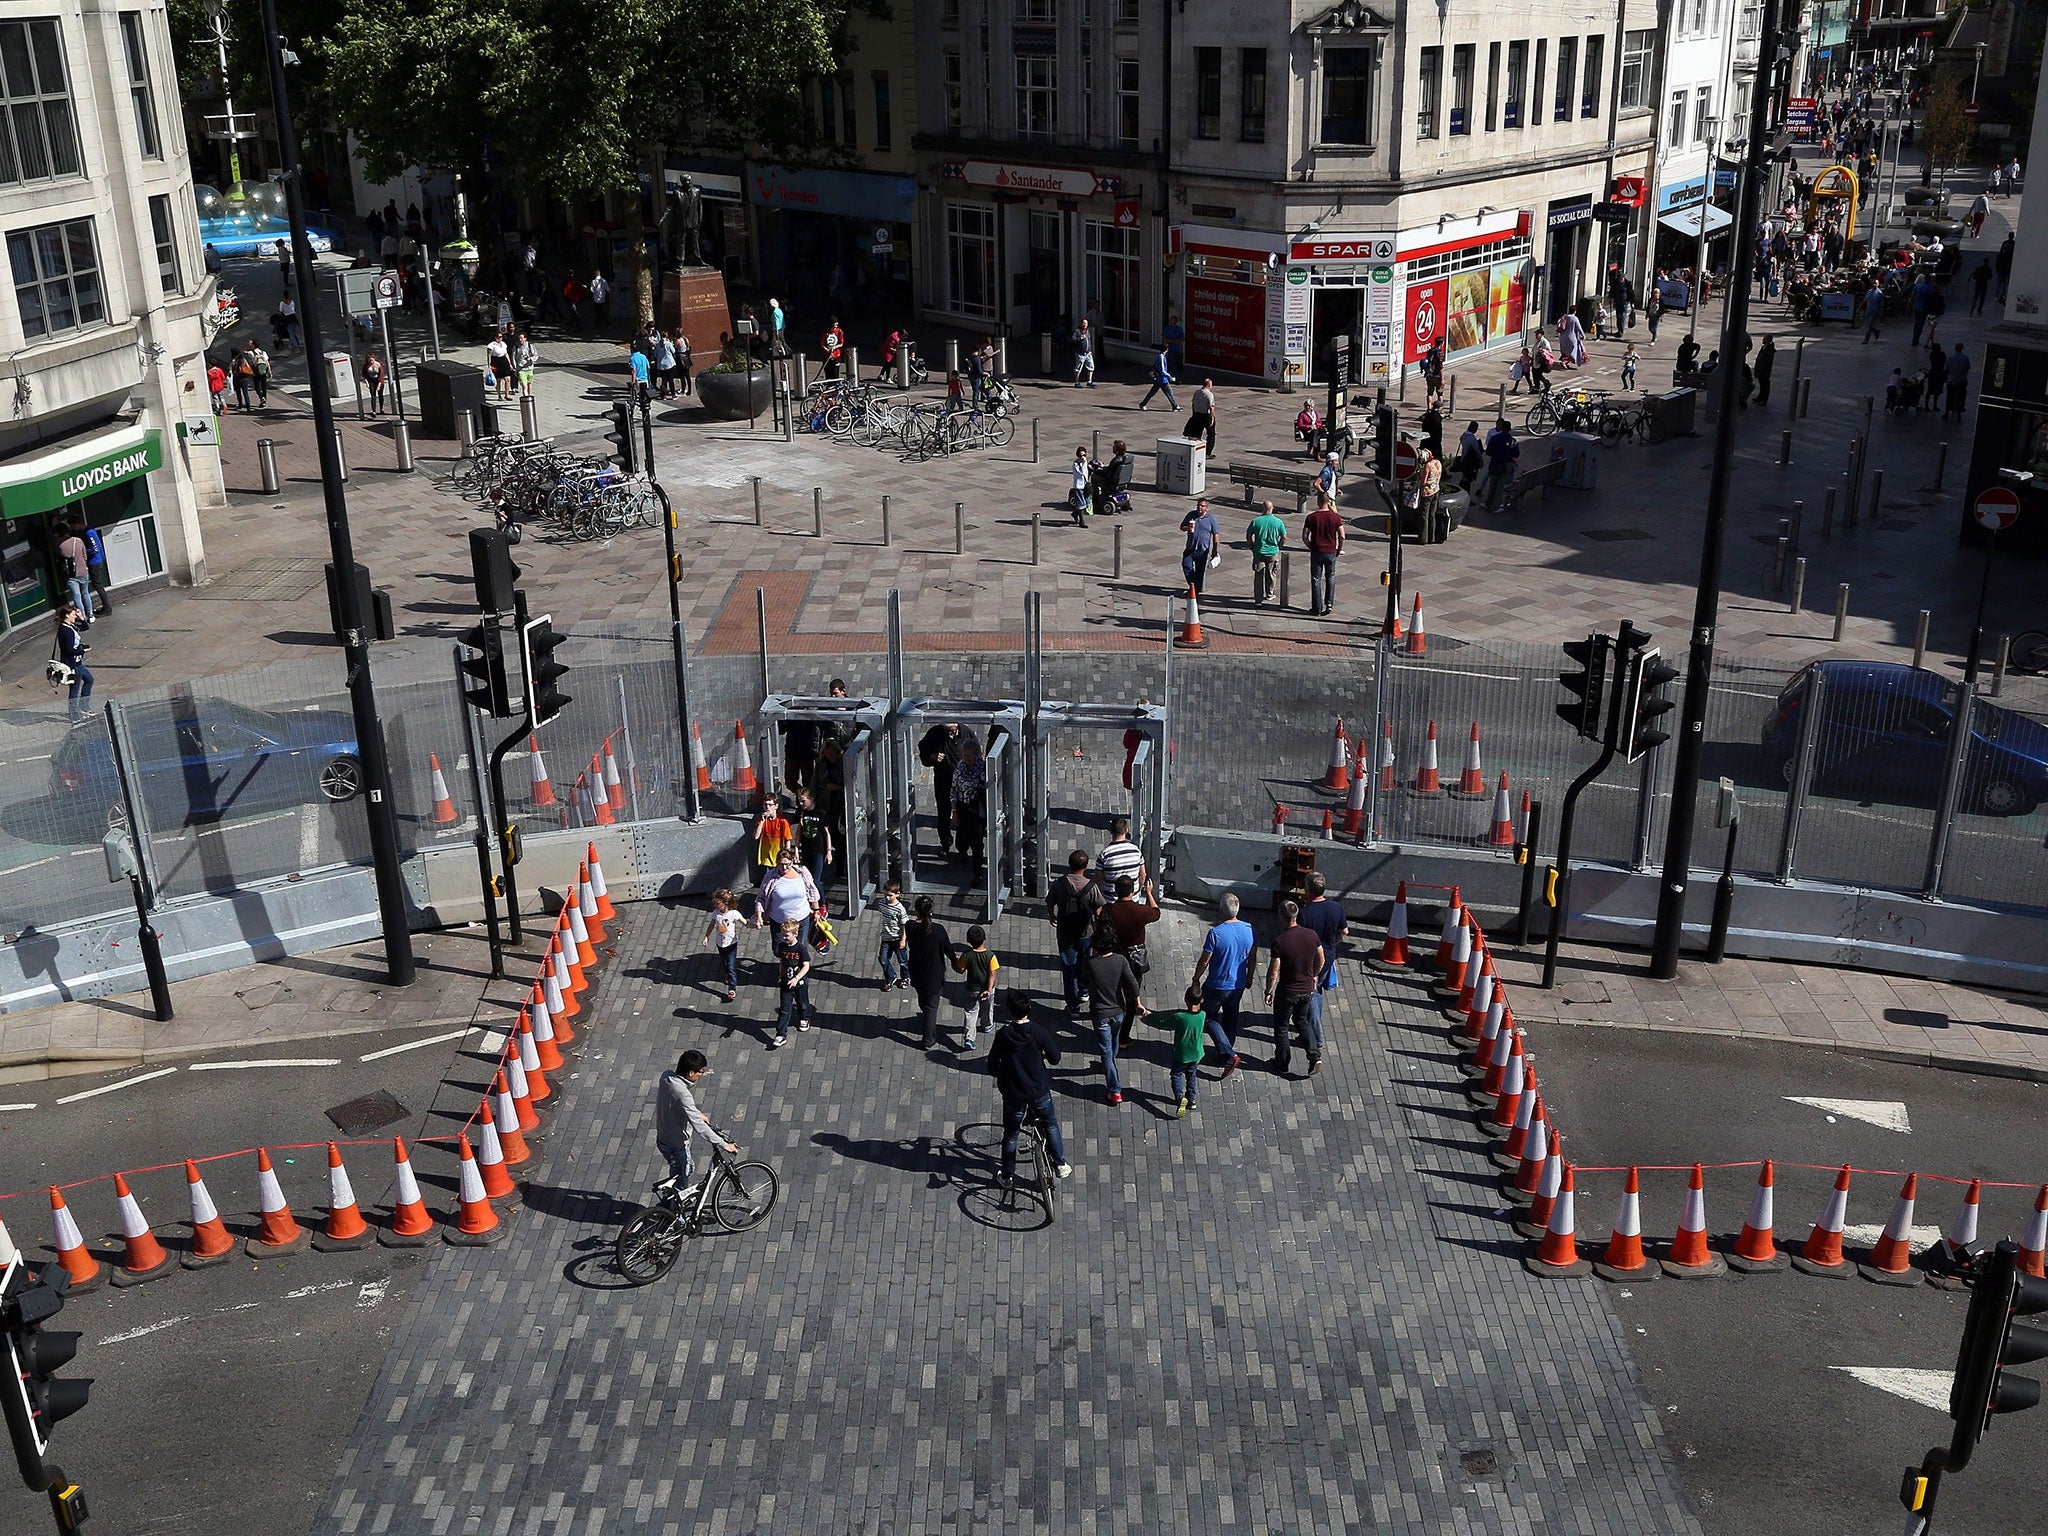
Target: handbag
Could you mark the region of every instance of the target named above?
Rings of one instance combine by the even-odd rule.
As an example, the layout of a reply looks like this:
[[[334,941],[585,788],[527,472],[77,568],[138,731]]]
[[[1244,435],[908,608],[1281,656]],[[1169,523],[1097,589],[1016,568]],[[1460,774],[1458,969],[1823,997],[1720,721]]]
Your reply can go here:
[[[45,676],[53,691],[58,691],[69,687],[75,679],[75,670],[70,664],[59,659],[58,641],[53,641],[52,655],[46,665]]]

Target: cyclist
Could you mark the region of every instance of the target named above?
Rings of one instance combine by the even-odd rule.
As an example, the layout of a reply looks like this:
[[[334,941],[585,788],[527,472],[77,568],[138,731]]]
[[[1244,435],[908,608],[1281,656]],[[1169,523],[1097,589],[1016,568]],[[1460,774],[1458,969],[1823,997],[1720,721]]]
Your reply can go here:
[[[1073,1170],[1067,1159],[1047,1068],[1059,1063],[1061,1052],[1048,1029],[1030,1018],[1030,1000],[1024,992],[1013,989],[1004,994],[1006,1021],[996,1032],[987,1056],[989,1070],[996,1080],[1004,1106],[1004,1137],[1002,1145],[1002,1182],[1006,1187],[1013,1182],[1020,1134],[1027,1116],[1036,1116],[1059,1178],[1068,1178]]]
[[[730,1155],[740,1150],[717,1131],[697,1103],[693,1088],[710,1071],[707,1057],[701,1051],[689,1050],[680,1055],[673,1071],[663,1072],[657,1087],[656,1118],[656,1145],[669,1165],[672,1181],[684,1197],[694,1193],[690,1139],[694,1132],[720,1145]]]

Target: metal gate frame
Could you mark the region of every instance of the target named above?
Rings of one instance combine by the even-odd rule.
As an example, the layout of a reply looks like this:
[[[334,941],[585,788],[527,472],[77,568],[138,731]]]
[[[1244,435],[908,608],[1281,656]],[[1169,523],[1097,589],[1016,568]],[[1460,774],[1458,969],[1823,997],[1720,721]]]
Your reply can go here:
[[[1143,735],[1131,764],[1130,811],[1132,838],[1143,850],[1146,866],[1156,880],[1165,883],[1162,857],[1165,841],[1162,816],[1155,812],[1164,803],[1167,750],[1167,712],[1162,705],[1128,706],[1041,701],[1032,716],[1030,750],[1033,770],[1028,821],[1023,840],[1030,853],[1022,875],[1022,889],[1029,895],[1040,895],[1049,888],[1049,793],[1051,737],[1056,729],[1114,731],[1120,750],[1125,732],[1138,729]]]
[[[1023,863],[1023,818],[1015,811],[1024,801],[1024,708],[1018,701],[933,698],[904,699],[895,709],[891,724],[893,862],[907,895],[926,891],[959,894],[958,887],[932,885],[918,881],[914,859],[915,827],[912,775],[917,764],[916,739],[929,724],[953,722],[965,728],[987,728],[992,732],[984,747],[988,768],[987,866],[980,874],[986,921],[995,921],[1009,900],[1015,875]]]
[[[851,723],[855,730],[845,749],[847,814],[839,832],[842,842],[841,863],[848,882],[850,905],[857,908],[878,890],[886,877],[881,864],[885,841],[884,812],[889,779],[888,701],[864,697],[770,695],[760,704],[759,719],[764,784],[781,791],[786,777],[781,726],[794,723],[841,727]]]

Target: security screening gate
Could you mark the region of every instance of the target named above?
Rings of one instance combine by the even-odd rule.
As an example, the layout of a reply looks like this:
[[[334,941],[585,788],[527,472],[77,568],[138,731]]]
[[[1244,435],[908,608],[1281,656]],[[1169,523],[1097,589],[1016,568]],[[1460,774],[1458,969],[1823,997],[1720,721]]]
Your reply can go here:
[[[837,866],[848,882],[849,909],[856,910],[879,890],[886,877],[883,866],[887,851],[885,814],[889,790],[887,701],[879,699],[770,695],[759,709],[763,785],[789,796],[785,732],[789,726],[809,725],[821,733],[832,732],[844,742],[845,817],[833,830]],[[790,799],[783,806],[786,815],[794,806]]]
[[[1024,893],[1036,896],[1048,890],[1051,877],[1050,813],[1051,743],[1055,730],[1114,731],[1119,747],[1128,754],[1129,772],[1128,810],[1131,838],[1143,851],[1146,869],[1163,885],[1162,853],[1164,841],[1159,808],[1164,802],[1167,716],[1163,707],[1147,703],[1128,706],[1044,701],[1033,711],[1030,732],[1031,763],[1028,816],[1023,839],[1026,851],[1022,880]],[[1134,748],[1124,746],[1126,736],[1135,730],[1140,736]]]
[[[983,899],[984,921],[994,921],[1004,911],[1023,860],[1021,807],[1024,801],[1024,711],[1016,701],[917,698],[905,700],[896,712],[891,733],[896,814],[893,827],[894,861],[907,895],[923,892],[965,894],[978,890]],[[912,779],[921,762],[918,747],[924,732],[943,724],[956,724],[983,743],[987,777],[985,858],[967,882],[937,878],[930,867],[920,870],[917,857],[917,812]]]

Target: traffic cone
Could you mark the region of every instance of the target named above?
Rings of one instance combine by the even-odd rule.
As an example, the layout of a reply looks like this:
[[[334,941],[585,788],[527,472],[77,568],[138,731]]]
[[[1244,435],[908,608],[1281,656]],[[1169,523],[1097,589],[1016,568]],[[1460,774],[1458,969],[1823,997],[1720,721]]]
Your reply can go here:
[[[1562,1170],[1561,1185],[1544,1231],[1532,1250],[1524,1254],[1523,1265],[1528,1272],[1541,1278],[1582,1278],[1593,1270],[1593,1265],[1580,1257],[1576,1246],[1574,1172],[1567,1163]]]
[[[529,734],[529,764],[530,780],[529,803],[532,808],[537,809],[557,805],[557,799],[550,780],[536,734]]]
[[[1462,1021],[1455,1033],[1455,1039],[1466,1042],[1476,1042],[1481,1038],[1485,1020],[1497,988],[1497,982],[1489,956],[1477,968],[1479,975],[1466,1005]]]
[[[1523,1219],[1515,1223],[1517,1234],[1527,1238],[1539,1238],[1546,1231],[1562,1189],[1563,1164],[1561,1135],[1552,1127],[1548,1135],[1548,1149],[1533,1197]]]
[[[1381,950],[1373,961],[1374,965],[1389,968],[1406,968],[1409,963],[1409,923],[1405,880],[1397,883],[1397,889]]]
[[[1604,1280],[1615,1282],[1633,1282],[1654,1280],[1658,1272],[1656,1266],[1646,1257],[1641,1238],[1638,1171],[1633,1165],[1628,1170],[1613,1232],[1600,1260],[1592,1264],[1593,1273]]]
[[[1427,638],[1424,626],[1422,597],[1418,592],[1414,599],[1411,621],[1405,644],[1406,654],[1419,656],[1427,653]]]
[[[530,1101],[536,1106],[549,1100],[553,1095],[554,1090],[547,1080],[540,1057],[537,1040],[528,1011],[522,1007],[517,1018],[518,1060],[526,1085]]]
[[[1846,1215],[1851,1176],[1849,1164],[1842,1166],[1820,1219],[1814,1226],[1800,1252],[1791,1256],[1791,1265],[1802,1273],[1822,1277],[1845,1278],[1853,1268],[1843,1257],[1842,1236]]]
[[[311,1237],[295,1220],[286,1201],[266,1149],[258,1148],[259,1229],[246,1242],[245,1251],[252,1257],[290,1253],[304,1249]]]
[[[1787,1259],[1775,1246],[1774,1235],[1774,1162],[1768,1159],[1764,1162],[1753,1196],[1748,1218],[1729,1251],[1727,1261],[1729,1267],[1743,1273],[1755,1274],[1780,1272],[1787,1267]]]
[[[590,863],[579,864],[576,886],[579,911],[592,946],[605,944],[609,936],[603,925],[603,920],[590,872]]]
[[[696,788],[700,794],[711,792],[714,786],[698,723],[693,719],[691,725],[690,758],[695,777]]]
[[[595,842],[591,841],[587,845],[586,860],[589,872],[589,883],[593,887],[597,908],[597,915],[602,922],[609,923],[617,920],[618,912],[608,896],[608,888]]]
[[[578,995],[589,990],[591,983],[582,962],[577,943],[570,906],[565,905],[558,915],[556,930],[562,941],[562,951],[569,973],[569,986]]]
[[[433,804],[431,819],[435,825],[453,824],[459,820],[459,815],[452,801],[446,781],[439,763],[437,754],[430,752],[430,773]]]
[[[1487,1079],[1482,1080],[1482,1092],[1487,1081],[1495,1083],[1490,1100],[1481,1099],[1479,1124],[1489,1136],[1504,1139],[1511,1136],[1521,1110],[1521,1100],[1527,1092],[1526,1073],[1529,1065],[1519,1030],[1496,1038]],[[1497,1080],[1492,1074],[1495,1067],[1499,1073]]]
[[[1532,815],[1532,793],[1525,787],[1520,796],[1520,812],[1515,835],[1517,844],[1526,844]]]
[[[1677,1233],[1660,1267],[1668,1277],[1684,1279],[1710,1278],[1725,1275],[1727,1267],[1721,1258],[1710,1249],[1706,1232],[1703,1185],[1703,1166],[1697,1163],[1693,1167]]]
[[[185,1164],[190,1208],[191,1248],[181,1262],[186,1269],[197,1269],[224,1262],[232,1256],[235,1244],[219,1215],[194,1161],[188,1159]]]
[[[604,781],[604,771],[599,754],[593,753],[588,771],[592,811],[591,826],[603,826],[616,824]]]
[[[1194,585],[1190,583],[1187,594],[1186,609],[1179,642],[1182,647],[1193,648],[1205,647],[1208,643],[1201,628],[1198,594]]]
[[[496,1212],[490,1206],[478,1163],[466,1134],[458,1135],[460,1165],[459,1190],[459,1216],[455,1226],[443,1229],[444,1242],[460,1246],[481,1246],[497,1243],[504,1235],[504,1228]]]
[[[1540,1182],[1543,1167],[1547,1157],[1550,1131],[1544,1106],[1539,1096],[1536,1100],[1514,1173],[1500,1181],[1502,1195],[1514,1204],[1525,1205],[1532,1199]]]
[[[1390,606],[1388,618],[1383,621],[1382,633],[1390,642],[1399,643],[1404,639],[1405,631],[1400,616],[1398,595]]]
[[[1941,1244],[1930,1255],[1930,1283],[1942,1289],[1968,1289],[1967,1283],[1962,1277],[1965,1249],[1978,1241],[1981,1180],[1972,1178],[1957,1216]]]
[[[602,750],[602,779],[603,791],[610,811],[615,814],[627,810],[627,800],[613,751],[613,737],[608,735],[604,740]]]
[[[516,1185],[507,1172],[504,1150],[495,1124],[496,1114],[491,1098],[487,1095],[480,1103],[476,1118],[479,1135],[477,1146],[477,1161],[484,1191],[487,1198],[495,1200],[516,1196]]]
[[[117,1288],[137,1285],[163,1276],[175,1267],[175,1261],[155,1237],[123,1175],[118,1172],[114,1175],[114,1185],[124,1241],[124,1254],[122,1264],[112,1270],[111,1281]]]
[[[381,1245],[392,1247],[418,1247],[431,1241],[434,1223],[424,1204],[403,1139],[394,1137],[396,1187],[393,1208],[388,1224],[377,1234]]]
[[[1393,724],[1390,718],[1384,723],[1380,767],[1380,782],[1382,792],[1388,794],[1395,793],[1398,788]]]
[[[2048,1265],[2048,1185],[2043,1185],[2021,1242],[2018,1258],[2019,1267],[2024,1273],[2038,1277],[2044,1277],[2044,1265]]]
[[[1336,721],[1331,746],[1330,757],[1322,787],[1328,790],[1337,791],[1349,790],[1351,781],[1351,755],[1342,720],[1340,716]]]
[[[1332,840],[1334,835],[1334,813],[1331,809],[1326,807],[1322,812],[1321,828],[1323,840],[1328,841]]]
[[[1447,969],[1450,963],[1457,931],[1463,920],[1461,895],[1459,887],[1453,887],[1446,907],[1438,946],[1433,961],[1434,967],[1440,971]]]
[[[1892,1285],[1916,1285],[1920,1278],[1911,1268],[1911,1231],[1917,1187],[1917,1175],[1908,1174],[1891,1218],[1879,1239],[1858,1265],[1859,1272],[1867,1279]]]
[[[1513,847],[1517,840],[1515,828],[1510,807],[1508,772],[1501,770],[1495,797],[1489,844],[1496,847]]]
[[[551,945],[551,951],[543,962],[541,984],[555,1042],[559,1049],[567,1049],[576,1040],[576,1033],[570,1022],[570,1009],[574,1002],[573,997],[566,995],[561,988],[560,954]]]
[[[1486,791],[1481,763],[1480,728],[1476,720],[1471,723],[1465,762],[1456,793],[1462,797],[1485,798]]]
[[[1503,1076],[1511,1038],[1502,1031],[1504,1005],[1497,989],[1483,1018],[1480,1037],[1469,1052],[1458,1063],[1459,1070],[1466,1076],[1479,1079],[1482,1083],[1494,1081],[1496,1094],[1501,1076]]]
[[[734,734],[734,754],[732,788],[735,793],[753,795],[758,792],[759,786],[753,766],[743,722],[736,720]]]
[[[1364,835],[1369,770],[1360,762],[1353,773],[1347,796],[1343,829],[1346,836],[1355,839],[1362,839]]]
[[[54,1230],[53,1243],[63,1267],[71,1279],[70,1292],[77,1293],[103,1283],[105,1277],[102,1264],[86,1247],[81,1233],[58,1188],[52,1185],[49,1189]]]
[[[551,1017],[537,984],[534,993],[525,1006],[541,1070],[545,1072],[559,1071],[565,1064],[554,1031]]]
[[[1462,919],[1453,937],[1451,959],[1437,985],[1448,995],[1455,997],[1464,987],[1467,973],[1473,964],[1472,931]],[[1464,915],[1461,909],[1461,920]]]
[[[510,1043],[505,1058],[504,1074],[518,1126],[522,1133],[534,1133],[540,1129],[541,1123],[532,1101],[530,1084],[525,1074],[517,1043]]]
[[[1505,1048],[1509,1053],[1508,1074],[1517,1072],[1516,1061],[1520,1063],[1520,1092],[1513,1119],[1502,1144],[1487,1154],[1489,1159],[1505,1172],[1512,1174],[1518,1171],[1531,1128],[1535,1123],[1535,1112],[1540,1096],[1534,1063],[1525,1056],[1517,1057],[1513,1054],[1515,1042],[1511,1035],[1509,1046]],[[1481,1121],[1481,1128],[1491,1136],[1498,1136],[1500,1130],[1487,1115]],[[1517,1079],[1507,1074],[1503,1080],[1504,1087]]]
[[[505,1072],[501,1069],[494,1076],[486,1099],[484,1112],[490,1116],[496,1133],[499,1152],[507,1168],[521,1166],[532,1160],[533,1154],[525,1140],[517,1109],[507,1084]]]
[[[596,970],[599,959],[581,909],[580,884],[573,881],[564,893],[563,919],[570,939],[575,946],[576,966],[585,972],[585,987],[589,985],[588,975]]]
[[[1422,761],[1412,791],[1424,795],[1434,795],[1442,792],[1439,770],[1438,753],[1438,736],[1436,722],[1432,719],[1428,724]]]
[[[375,1235],[363,1219],[337,1143],[328,1142],[328,1172],[330,1188],[329,1211],[323,1230],[312,1239],[313,1248],[322,1251],[343,1251],[366,1247],[374,1241]]]
[[[567,948],[563,943],[563,928],[558,924],[550,941],[550,956],[554,965],[556,977],[564,1002],[564,1016],[569,1017],[580,1013],[581,1009],[576,995],[578,990],[575,984],[575,970],[569,958]]]

